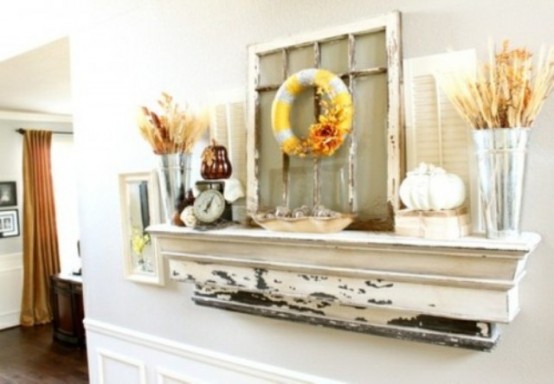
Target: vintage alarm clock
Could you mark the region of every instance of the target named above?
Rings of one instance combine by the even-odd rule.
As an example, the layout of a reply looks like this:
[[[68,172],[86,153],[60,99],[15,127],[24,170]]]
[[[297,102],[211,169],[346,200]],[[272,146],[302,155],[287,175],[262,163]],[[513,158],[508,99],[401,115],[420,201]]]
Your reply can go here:
[[[224,186],[224,182],[220,181],[200,181],[195,185],[200,192],[196,198],[193,205],[193,211],[194,215],[200,224],[215,224],[215,223],[223,220],[230,221],[232,220],[232,206],[225,199],[223,194]]]

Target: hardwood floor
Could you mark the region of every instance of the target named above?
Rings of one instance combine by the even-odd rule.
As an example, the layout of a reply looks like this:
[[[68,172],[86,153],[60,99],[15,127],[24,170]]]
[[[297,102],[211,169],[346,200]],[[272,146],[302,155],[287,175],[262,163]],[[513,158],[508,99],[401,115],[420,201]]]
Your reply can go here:
[[[88,370],[85,349],[66,346],[52,340],[52,325],[44,325],[27,328],[19,327],[0,331],[0,384],[59,384],[63,383],[74,384],[88,383]]]

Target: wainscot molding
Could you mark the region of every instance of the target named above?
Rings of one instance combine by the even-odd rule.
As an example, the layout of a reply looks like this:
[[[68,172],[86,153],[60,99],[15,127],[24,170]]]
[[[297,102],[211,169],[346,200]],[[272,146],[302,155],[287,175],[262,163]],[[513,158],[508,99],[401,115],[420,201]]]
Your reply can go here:
[[[112,382],[137,382],[148,384],[180,383],[193,384],[225,382],[305,384],[311,383],[326,384],[340,384],[335,381],[256,362],[177,342],[96,320],[87,318],[84,322],[87,333],[87,349],[89,357],[89,373],[91,382],[107,383]],[[131,378],[138,379],[138,381],[127,381]]]
[[[20,324],[20,310],[22,293],[23,275],[23,262],[21,253],[12,253],[0,255],[0,330],[16,326]]]
[[[184,384],[200,384],[201,382],[196,379],[189,376],[177,373],[160,368],[159,367],[156,371],[157,378],[156,383],[159,384],[175,383]]]
[[[17,253],[3,254],[0,255],[0,273],[16,271],[22,270],[23,266],[22,252]]]
[[[192,299],[200,305],[390,337],[486,351],[496,346],[500,333],[496,323],[509,323],[519,311],[519,283],[524,275],[527,257],[540,242],[540,235],[525,232],[520,238],[509,240],[492,240],[474,236],[451,240],[436,240],[405,237],[392,234],[348,231],[331,234],[279,233],[256,229],[235,227],[205,232],[166,225],[156,225],[147,229],[158,242],[161,254],[169,260],[171,279],[196,284]]]
[[[110,377],[109,370],[107,367],[109,364],[122,365],[127,367],[131,374],[130,376],[134,376],[134,380],[128,377],[128,382],[131,382],[139,384],[146,384],[146,368],[144,362],[137,359],[135,359],[106,350],[99,348],[95,351],[97,352],[98,360],[99,384],[103,384],[113,382]]]
[[[0,330],[9,328],[17,326],[20,324],[20,316],[21,312],[20,309],[10,311],[0,312]]]

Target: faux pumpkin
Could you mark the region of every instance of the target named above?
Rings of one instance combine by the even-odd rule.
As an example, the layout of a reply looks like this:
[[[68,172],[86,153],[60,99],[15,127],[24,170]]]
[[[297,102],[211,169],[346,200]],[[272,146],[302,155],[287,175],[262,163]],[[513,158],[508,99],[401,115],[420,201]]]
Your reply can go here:
[[[226,179],[230,177],[232,173],[232,167],[227,154],[227,149],[221,145],[217,145],[216,141],[212,139],[212,145],[206,147],[202,154],[201,175],[205,180],[222,179]]]
[[[443,169],[430,164],[421,163],[416,169],[408,173],[406,178],[401,184],[399,192],[400,198],[407,208],[414,210],[446,210],[458,208],[464,203],[466,195],[465,190],[465,186],[462,180],[459,176],[447,172]]]

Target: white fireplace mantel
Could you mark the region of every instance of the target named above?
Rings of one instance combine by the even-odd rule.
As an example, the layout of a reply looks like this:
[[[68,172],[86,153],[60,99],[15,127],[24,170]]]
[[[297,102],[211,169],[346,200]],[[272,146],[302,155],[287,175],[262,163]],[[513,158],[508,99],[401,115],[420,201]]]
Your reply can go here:
[[[509,323],[519,311],[518,286],[524,274],[527,257],[540,242],[540,235],[525,232],[519,238],[510,240],[492,240],[481,237],[466,237],[455,240],[432,240],[397,236],[393,234],[350,231],[331,234],[280,233],[237,226],[203,232],[166,225],[156,225],[149,228],[161,256],[168,259],[171,279],[195,283],[193,299],[197,304],[271,317],[291,320],[361,332],[488,351],[498,342],[499,332],[496,323]]]

